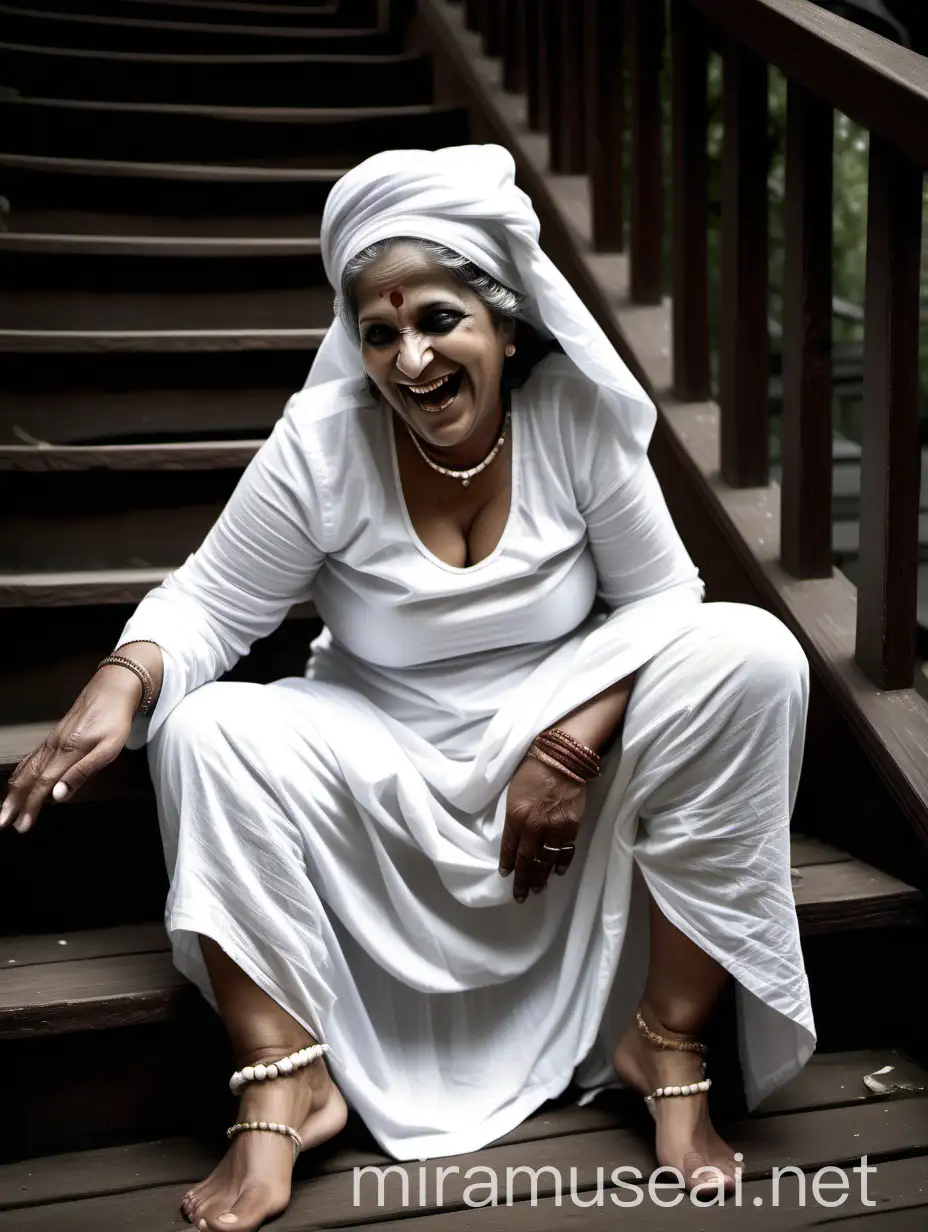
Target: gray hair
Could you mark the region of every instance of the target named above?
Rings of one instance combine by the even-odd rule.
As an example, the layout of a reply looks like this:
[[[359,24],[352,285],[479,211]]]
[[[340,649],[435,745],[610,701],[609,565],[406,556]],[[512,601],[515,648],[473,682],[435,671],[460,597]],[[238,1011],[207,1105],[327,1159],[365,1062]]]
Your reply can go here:
[[[523,321],[524,296],[502,284],[464,256],[438,243],[421,238],[391,237],[373,243],[350,259],[346,265],[342,279],[342,290],[335,298],[335,312],[355,342],[361,342],[357,322],[357,303],[355,293],[357,282],[363,271],[377,260],[395,243],[407,243],[418,249],[438,266],[450,272],[461,283],[477,295],[498,323]]]

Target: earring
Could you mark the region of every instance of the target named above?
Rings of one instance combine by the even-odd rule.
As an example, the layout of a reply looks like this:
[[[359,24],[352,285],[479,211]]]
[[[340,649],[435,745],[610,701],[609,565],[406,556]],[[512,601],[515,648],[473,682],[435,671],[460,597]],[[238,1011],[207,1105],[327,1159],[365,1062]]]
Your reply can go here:
[[[508,357],[512,357],[516,353],[516,349],[515,345],[510,343],[506,346],[505,351],[505,355]]]

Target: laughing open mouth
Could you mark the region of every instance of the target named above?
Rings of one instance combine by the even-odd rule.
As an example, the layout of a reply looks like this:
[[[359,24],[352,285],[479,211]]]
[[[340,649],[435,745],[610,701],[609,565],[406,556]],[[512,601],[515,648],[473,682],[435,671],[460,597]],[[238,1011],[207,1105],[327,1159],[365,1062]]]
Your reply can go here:
[[[454,401],[461,388],[463,373],[463,368],[458,371],[441,377],[434,381],[417,386],[409,385],[403,387],[404,392],[422,409],[428,411],[439,411],[447,409]]]

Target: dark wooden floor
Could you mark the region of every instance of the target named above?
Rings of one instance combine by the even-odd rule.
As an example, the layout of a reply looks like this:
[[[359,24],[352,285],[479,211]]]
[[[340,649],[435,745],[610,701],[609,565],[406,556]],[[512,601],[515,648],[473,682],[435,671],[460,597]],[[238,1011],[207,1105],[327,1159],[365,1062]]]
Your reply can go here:
[[[744,1153],[742,1190],[721,1208],[698,1210],[688,1198],[665,1210],[650,1198],[646,1181],[654,1168],[649,1123],[638,1100],[625,1093],[604,1094],[592,1106],[550,1105],[494,1145],[469,1155],[395,1166],[378,1201],[376,1176],[356,1177],[355,1169],[390,1162],[346,1133],[320,1156],[305,1155],[298,1161],[292,1207],[271,1226],[282,1232],[376,1224],[426,1232],[564,1229],[581,1223],[585,1230],[625,1227],[707,1229],[715,1227],[804,1228],[840,1219],[835,1232],[923,1232],[928,1226],[928,1073],[890,1051],[869,1051],[820,1056],[751,1118],[727,1127],[729,1139]],[[0,1167],[0,1229],[4,1232],[156,1232],[187,1226],[177,1207],[183,1192],[209,1170],[222,1148],[219,1132],[212,1140],[178,1139],[42,1158]],[[849,1186],[819,1192],[830,1203],[847,1193],[844,1204],[829,1208],[814,1202],[813,1175],[828,1164],[844,1167]],[[926,1090],[880,1097],[868,1092],[863,1076],[888,1064],[895,1068],[882,1081],[902,1080]],[[634,1189],[613,1187],[609,1178],[614,1168],[635,1168],[644,1180]],[[176,1100],[196,1099],[196,1084],[178,1063]],[[771,1172],[791,1166],[805,1172],[806,1199],[803,1207],[798,1180],[788,1173],[774,1190]],[[874,1169],[862,1194],[860,1174],[851,1171],[865,1153]],[[555,1169],[538,1175],[536,1201],[532,1200],[532,1173],[518,1171],[507,1183],[507,1169]],[[498,1201],[478,1207],[492,1197],[488,1168],[496,1179]],[[666,1203],[680,1192],[672,1187],[655,1192]],[[640,1192],[640,1204],[624,1212],[611,1195],[630,1205]],[[437,1168],[446,1168],[440,1201],[437,1190]],[[820,1177],[823,1184],[841,1181],[831,1172]],[[557,1204],[556,1174],[561,1178],[562,1198]]]

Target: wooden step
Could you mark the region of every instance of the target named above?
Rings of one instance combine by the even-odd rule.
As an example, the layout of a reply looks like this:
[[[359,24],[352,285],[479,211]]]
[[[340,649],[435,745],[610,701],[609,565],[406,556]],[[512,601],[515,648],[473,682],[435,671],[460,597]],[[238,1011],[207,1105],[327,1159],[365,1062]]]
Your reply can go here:
[[[74,1031],[159,1021],[171,1015],[186,983],[167,959],[167,940],[160,924],[143,924],[48,935],[0,938],[0,1038],[9,1039],[61,1034]],[[895,926],[909,926],[923,919],[923,897],[917,890],[839,852],[824,852],[824,864],[801,864],[801,880],[794,892],[802,935]],[[29,838],[11,832],[0,837],[4,842],[30,842]],[[0,728],[0,759],[9,738]],[[802,837],[794,839],[798,858],[802,859]]]
[[[408,146],[431,149],[463,143],[468,139],[468,114],[463,108],[435,105],[340,108],[267,108],[95,102],[73,99],[0,97],[0,131],[4,131],[4,146],[9,152],[91,158],[167,161],[248,162],[257,165],[330,166],[332,162],[353,163],[394,144],[399,130]]]
[[[164,366],[157,353],[108,354],[104,374],[94,353],[57,356],[54,367],[63,384],[51,389],[0,389],[0,469],[44,469],[62,462],[82,469],[97,447],[115,452],[102,454],[99,465],[128,468],[144,454],[132,452],[139,446],[234,445],[238,441],[263,439],[282,412],[291,394],[303,385],[313,354],[301,346],[297,349],[233,352],[176,353],[171,356],[170,371],[161,377],[176,383],[168,387],[144,387],[146,374]],[[29,368],[22,376],[38,383],[40,378],[31,355],[6,358],[10,368]],[[228,380],[230,389],[211,383],[210,378]],[[29,447],[34,441],[47,442],[51,448]],[[283,381],[289,376],[289,384],[270,384],[275,379]],[[56,447],[63,447],[65,455],[56,454]]]
[[[12,937],[0,939],[0,1038],[30,1038],[34,1036],[155,1022],[171,1016],[180,998],[188,994],[189,984],[172,965],[163,927],[154,923],[74,933],[60,938],[48,936]]]
[[[48,34],[39,46],[11,41],[5,30],[0,45],[0,82],[24,96],[87,99],[125,102],[292,107],[371,107],[389,98],[392,107],[432,102],[431,62],[417,51],[388,55],[349,55],[309,54],[291,50],[262,54],[192,54],[185,48],[176,52],[77,50],[66,45],[48,46]]]
[[[124,9],[119,16],[91,13],[31,12],[20,5],[0,5],[0,22],[5,40],[27,45],[58,45],[71,48],[93,50],[105,49],[159,53],[233,54],[280,51],[340,55],[389,55],[402,50],[399,30],[379,30],[375,27],[315,26],[296,19],[255,23],[240,13],[222,14],[223,20],[210,20],[206,11],[190,12],[179,17],[157,19]]]
[[[329,327],[303,328],[278,328],[256,325],[251,328],[145,328],[108,328],[104,326],[83,329],[51,328],[0,328],[0,351],[32,356],[83,353],[95,354],[129,352],[155,356],[174,353],[205,352],[298,352],[306,357],[306,369]],[[170,315],[166,306],[134,304],[140,315],[164,319]],[[62,297],[52,304],[58,319],[83,305]],[[99,314],[111,320],[119,317],[119,303],[99,304],[95,307],[108,310]],[[42,301],[27,304],[35,315],[41,315]],[[6,306],[0,293],[0,311]],[[299,316],[299,311],[291,311],[290,316]]]
[[[419,1200],[419,1177],[427,1182],[418,1224],[464,1231],[476,1226],[464,1198],[465,1186],[488,1169],[501,1181],[498,1202],[480,1212],[480,1226],[501,1229],[529,1227],[540,1232],[564,1228],[563,1202],[554,1200],[556,1174],[563,1179],[563,1201],[571,1201],[570,1176],[584,1205],[583,1226],[597,1232],[615,1226],[615,1209],[609,1199],[597,1204],[596,1185],[620,1162],[647,1178],[655,1167],[650,1136],[641,1132],[639,1098],[616,1090],[581,1108],[563,1099],[547,1103],[517,1127],[477,1153],[446,1158],[441,1203],[437,1201],[434,1176],[415,1163],[399,1164],[379,1200],[373,1175],[363,1179],[356,1205],[352,1181],[355,1169],[390,1164],[355,1116],[335,1140],[297,1161],[291,1207],[279,1226],[290,1229],[405,1226]],[[754,1210],[754,1196],[771,1203],[771,1173],[787,1161],[807,1173],[867,1156],[880,1164],[868,1177],[873,1231],[916,1232],[918,1221],[883,1223],[892,1213],[925,1217],[924,1173],[928,1154],[928,1101],[918,1092],[902,1097],[871,1094],[861,1078],[891,1065],[894,1075],[918,1088],[928,1080],[924,1069],[890,1047],[814,1056],[801,1074],[781,1089],[776,1107],[762,1107],[731,1125],[728,1136],[745,1154],[741,1203]],[[22,1150],[0,1169],[0,1229],[19,1232],[154,1232],[183,1225],[177,1207],[184,1191],[214,1168],[223,1140],[213,1128],[233,1112],[231,1101],[175,1101],[173,1133],[185,1135],[99,1147],[95,1124],[75,1149],[22,1162]],[[767,1226],[783,1230],[809,1226],[788,1200],[796,1194],[789,1179],[779,1193],[783,1219]],[[706,1229],[705,1212],[684,1204],[672,1222],[654,1222],[653,1228]],[[726,1226],[743,1228],[743,1212],[732,1203],[713,1213],[715,1223],[734,1207],[738,1214]],[[161,1062],[156,1074],[172,1094],[178,1078]],[[859,1208],[859,1194],[842,1207],[843,1219]],[[84,1120],[97,1121],[92,1106]],[[406,1175],[406,1196],[397,1179]],[[513,1205],[507,1203],[506,1176]]]
[[[226,259],[276,257],[318,257],[320,250],[318,215],[286,216],[280,218],[227,216],[190,218],[155,216],[144,221],[135,215],[72,210],[25,211],[17,208],[15,218],[9,218],[7,231],[0,233],[0,253],[24,255],[58,254],[68,256],[128,256],[160,260],[166,257],[222,257]]]
[[[295,23],[314,30],[332,27],[345,29],[364,28],[380,28],[384,9],[378,0],[319,0],[315,3],[266,2],[262,0],[18,0],[15,6],[18,11],[53,20],[55,13],[63,17],[159,21],[204,22],[211,24],[243,23],[249,26],[282,25],[289,28]]]
[[[5,635],[17,649],[16,658],[8,657],[0,667],[0,710],[7,732],[22,730],[14,747],[37,747],[51,728],[49,716],[62,717],[94,674],[101,659],[112,651],[135,605],[131,603],[90,606],[5,608],[1,616]],[[294,606],[278,629],[259,640],[224,678],[262,683],[304,673],[312,640],[322,631],[322,625],[310,604]],[[135,753],[126,753],[89,785],[87,800],[152,800],[143,756],[138,760]],[[65,922],[85,919],[86,908],[82,888],[91,875],[88,869],[81,884],[58,889],[56,905],[70,902],[76,914],[59,917]],[[121,918],[105,900],[105,896],[98,904],[105,922],[117,922]],[[0,905],[12,910],[10,887],[5,883]],[[29,897],[19,905],[19,911],[29,910]]]
[[[160,584],[171,570],[177,567],[174,561],[171,565],[149,566],[133,568],[0,574],[0,608],[16,608],[94,606],[117,604],[137,605],[150,589]],[[309,610],[306,604],[298,604],[290,611],[296,615],[306,615]]]
[[[0,331],[64,330],[69,332],[120,331],[178,332],[196,330],[327,328],[332,319],[333,295],[325,280],[317,239],[310,237],[295,240],[218,237],[99,237],[93,236],[29,237],[15,236],[5,244],[0,236]]]
[[[247,440],[174,442],[156,445],[53,446],[0,446],[0,471],[68,473],[90,471],[126,472],[230,470],[237,471],[243,470],[263,443],[260,439]]]
[[[110,219],[87,215],[72,219],[60,219],[62,223],[84,223],[90,230],[67,233],[44,231],[13,230],[0,234],[0,253],[21,257],[55,255],[75,259],[118,259],[125,269],[124,258],[140,258],[145,264],[162,268],[166,259],[233,261],[251,259],[252,270],[256,261],[271,258],[295,259],[320,256],[319,240],[303,234],[291,236],[254,236],[201,234],[145,235],[104,233],[101,229],[111,223]],[[21,262],[14,279],[34,288],[36,280],[28,278],[31,264],[37,267],[40,281],[42,274],[40,262]],[[58,277],[69,282],[67,263],[60,263],[63,267]],[[202,230],[210,229],[211,220],[203,220]],[[246,226],[254,227],[258,220],[243,220]],[[13,262],[3,262],[4,272],[8,272]],[[306,278],[312,280],[312,266],[308,265]],[[126,232],[134,220],[126,219],[124,223]],[[129,265],[126,279],[132,278],[133,267]],[[302,220],[293,220],[293,229],[297,230]],[[50,223],[40,219],[34,223],[39,226]],[[102,262],[94,260],[94,265],[99,268]],[[72,269],[79,263],[71,260]],[[198,275],[202,270],[190,271]]]
[[[16,230],[48,229],[28,225],[30,216],[80,217],[82,211],[95,219],[130,217],[136,234],[163,234],[159,227],[176,227],[179,233],[207,218],[216,227],[224,217],[231,216],[238,226],[249,225],[245,220],[253,218],[278,235],[290,218],[309,228],[301,234],[316,235],[326,196],[345,169],[206,165],[51,157],[39,155],[0,153],[0,176],[12,208],[6,224]],[[100,232],[119,227],[100,223]],[[248,229],[230,233],[246,235],[254,233]]]
[[[135,568],[92,570],[65,572],[39,572],[16,574],[0,574],[0,607],[70,607],[76,605],[136,604],[154,587],[160,584],[171,569],[168,565]]]

